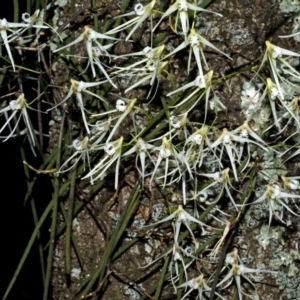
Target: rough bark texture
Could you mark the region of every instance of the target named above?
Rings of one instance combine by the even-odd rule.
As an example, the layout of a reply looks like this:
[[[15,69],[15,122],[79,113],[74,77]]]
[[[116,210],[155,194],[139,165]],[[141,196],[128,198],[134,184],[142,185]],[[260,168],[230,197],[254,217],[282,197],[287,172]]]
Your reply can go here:
[[[84,265],[80,265],[74,251],[72,253],[73,274],[69,279],[65,275],[65,237],[63,233],[57,241],[55,252],[55,263],[52,275],[53,299],[78,299],[78,292],[82,283],[97,267],[119,218],[138,179],[138,175],[131,161],[123,162],[119,189],[115,192],[113,186],[114,176],[108,176],[106,185],[91,199],[86,198],[92,188],[88,186],[83,187],[79,179],[76,190],[77,200],[86,203],[73,222],[73,233]],[[206,56],[209,67],[214,70],[215,76],[246,66],[260,56],[264,50],[264,41],[268,39],[275,44],[294,51],[300,50],[299,45],[292,39],[278,39],[277,35],[290,33],[291,23],[289,19],[283,17],[278,7],[268,1],[216,0],[208,8],[224,15],[221,19],[210,14],[200,13],[196,20],[196,28],[201,28],[201,33],[212,43],[232,57],[234,61],[229,61],[226,57],[207,51]],[[254,275],[254,281],[260,299],[299,299],[299,262],[300,256],[298,252],[299,230],[300,223],[298,217],[290,216],[292,226],[288,227],[281,226],[273,227],[274,237],[265,251],[256,241],[263,223],[262,216],[268,219],[268,211],[251,206],[246,212],[242,222],[237,229],[231,246],[239,247],[239,253],[246,266],[256,268],[260,266],[270,270],[277,266],[288,275],[278,274],[277,278],[264,274]],[[158,230],[137,242],[124,254],[112,261],[107,268],[108,275],[103,282],[97,282],[93,288],[95,299],[141,299],[148,296],[143,290],[147,290],[157,283],[164,260],[157,266],[144,272],[141,268],[152,258],[157,257],[169,244],[172,239],[171,227],[164,226]],[[146,181],[145,190],[139,199],[139,204],[124,237],[118,245],[117,249],[139,234],[142,225],[152,220],[156,221],[167,212],[168,203],[176,203],[181,200],[181,185],[177,183],[173,187],[162,191],[157,186],[150,189]],[[237,76],[215,88],[229,102],[227,110],[219,113],[217,126],[221,129],[225,127],[231,129],[238,125],[243,118],[241,111],[240,96],[243,81],[251,79],[247,75]],[[188,58],[177,54],[170,62],[168,71],[174,76],[175,84],[179,87],[187,80],[186,63]],[[105,20],[118,14],[118,2],[97,0],[97,9],[99,16],[99,29]],[[62,86],[68,85],[69,80],[72,76],[72,68],[66,65],[67,61],[61,61],[55,72],[56,82]],[[180,44],[183,40],[170,30],[167,19],[160,26],[159,32],[168,32],[165,42],[168,51]],[[114,54],[127,53],[137,51],[135,46],[130,43],[118,42],[114,48]],[[78,25],[78,31],[82,33],[82,27],[89,19],[89,10],[87,9],[72,21]],[[141,27],[140,47],[146,46],[150,38],[148,23]],[[177,299],[171,284],[167,284],[159,299]],[[163,78],[158,93],[165,95],[171,90],[172,86],[168,79]],[[132,121],[129,117],[127,122],[116,136],[130,134],[133,129]],[[208,275],[217,266],[199,259],[198,263]],[[67,20],[73,16],[68,5],[61,9],[61,20]],[[249,187],[241,182],[234,196],[238,200]],[[225,294],[226,299],[234,299],[234,283]],[[79,54],[86,53],[83,45],[78,43],[75,47],[75,53]],[[159,110],[154,100],[147,108],[149,113]],[[53,134],[50,143],[49,149],[56,147],[57,135]],[[191,116],[197,121],[199,111],[195,110]],[[293,173],[298,174],[298,165],[293,164]],[[242,285],[252,291],[251,285],[245,281]],[[194,61],[192,66],[194,75],[197,68]],[[142,89],[137,92],[143,94],[149,92]],[[159,7],[169,6],[161,1]],[[189,299],[194,299],[197,295],[192,293]],[[131,99],[135,92],[125,96]],[[249,297],[245,295],[244,299],[255,299]],[[199,238],[200,245],[205,241]],[[83,6],[89,1],[83,1]],[[55,133],[55,124],[52,129]]]

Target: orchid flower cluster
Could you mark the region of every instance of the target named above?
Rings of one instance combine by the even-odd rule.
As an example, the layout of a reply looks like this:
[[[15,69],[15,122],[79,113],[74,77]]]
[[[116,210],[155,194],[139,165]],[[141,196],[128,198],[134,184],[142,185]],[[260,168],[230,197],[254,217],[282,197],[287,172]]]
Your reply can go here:
[[[221,286],[225,283],[229,281],[228,285],[229,284],[230,285],[234,277],[235,282],[237,286],[238,294],[238,300],[242,300],[244,295],[251,296],[242,291],[241,282],[241,278],[243,278],[251,284],[254,289],[256,289],[254,284],[253,283],[249,278],[244,275],[246,274],[257,273],[264,273],[277,274],[277,272],[268,270],[258,269],[254,269],[246,267],[242,262],[238,255],[238,250],[235,248],[232,252],[227,254],[226,257],[225,262],[226,266],[230,267],[230,269],[226,276],[219,282],[217,286]],[[225,268],[224,266],[223,271]]]
[[[72,121],[70,126],[75,133],[68,138],[64,149],[63,161],[54,174],[59,177],[67,177],[76,167],[80,180],[89,180],[91,186],[102,179],[109,180],[110,174],[114,175],[113,188],[118,191],[124,165],[134,167],[143,190],[159,189],[166,194],[169,190],[180,195],[176,208],[170,206],[170,214],[156,222],[142,227],[151,235],[154,227],[171,226],[168,250],[159,255],[142,269],[149,268],[163,258],[169,257],[168,278],[176,292],[185,290],[181,300],[195,294],[198,300],[210,295],[214,276],[199,267],[206,258],[217,258],[234,223],[238,221],[246,207],[264,204],[267,208],[267,222],[269,231],[274,219],[287,226],[286,215],[290,214],[298,218],[297,193],[300,189],[299,176],[284,176],[262,180],[255,186],[256,200],[247,201],[244,182],[252,183],[251,175],[256,166],[256,162],[265,157],[272,156],[281,161],[290,150],[285,148],[285,141],[280,145],[273,142],[272,136],[280,137],[290,124],[296,127],[295,137],[300,130],[299,87],[300,74],[293,62],[300,54],[280,47],[266,41],[266,50],[251,82],[244,85],[244,90],[241,95],[244,118],[237,124],[222,124],[218,118],[218,113],[229,109],[230,103],[225,103],[219,96],[218,86],[224,78],[217,78],[208,58],[218,55],[231,62],[232,57],[202,36],[199,29],[194,26],[196,14],[211,13],[213,18],[221,18],[222,14],[199,7],[195,1],[177,0],[158,18],[156,8],[157,0],[144,4],[136,3],[131,11],[117,16],[114,21],[122,19],[120,25],[101,33],[86,25],[76,33],[76,37],[58,46],[51,40],[52,55],[57,62],[74,57],[72,48],[83,46],[85,71],[72,74],[69,84],[58,89],[60,96],[50,103],[46,112],[64,111]],[[4,142],[19,135],[27,134],[32,149],[37,145],[37,132],[31,122],[29,110],[36,110],[33,106],[37,100],[28,102],[22,89],[9,102],[6,98],[0,109],[0,116],[4,122],[0,129]],[[213,291],[220,299],[227,299],[224,292],[234,279],[240,300],[246,295],[241,281],[247,281],[256,292],[255,284],[247,277],[254,273],[277,273],[272,271],[248,268],[242,262],[235,249],[226,256],[219,280]],[[22,23],[12,23],[0,19],[0,32],[13,72],[22,69],[14,63],[11,43],[20,40],[27,28],[36,28],[36,39],[41,30],[50,28],[42,24],[40,12],[36,11],[32,16],[24,14]],[[161,28],[167,17],[175,20],[175,26],[169,25],[179,41],[178,46],[168,52],[169,46],[163,42],[156,44],[153,37]],[[178,87],[170,70],[171,57],[186,53],[187,63],[184,71],[188,82]],[[148,45],[129,53],[116,55],[114,49],[120,43],[140,47],[138,41],[142,25],[150,26]],[[152,104],[157,105],[159,90],[164,82],[172,83],[161,99],[163,107],[153,114],[149,110]],[[205,257],[199,255],[202,245],[214,235],[222,236],[218,242],[214,241],[214,247],[203,247],[210,254]],[[300,153],[300,148],[285,158],[289,161]],[[261,74],[266,66],[270,71],[266,80]],[[260,114],[266,108],[267,113],[264,120]],[[154,123],[161,113],[160,123]],[[205,53],[207,49],[212,52],[209,57]],[[185,239],[180,238],[186,229]],[[296,37],[299,33],[284,37]]]
[[[241,278],[246,279],[252,286],[255,290],[255,286],[252,281],[245,276],[245,274],[250,273],[264,273],[277,274],[277,272],[267,270],[257,269],[252,269],[245,266],[241,261],[239,257],[236,248],[232,252],[227,254],[225,261],[227,267],[231,266],[230,270],[227,274],[216,286],[221,286],[225,283],[228,283],[227,286],[231,284],[233,278],[234,278],[237,286],[238,292],[238,299],[241,300],[243,299],[243,295],[251,296],[242,291]],[[204,279],[204,276],[201,272],[198,277],[192,279],[181,285],[177,288],[189,287],[191,289],[181,298],[184,299],[194,290],[198,290],[198,294],[197,299],[202,299],[203,293],[209,296],[212,289],[208,284],[210,283]],[[221,300],[226,299],[220,293],[216,292],[215,293]],[[222,269],[225,270],[225,267]]]
[[[27,13],[22,14],[22,18],[23,22],[22,23],[18,23],[8,22],[5,18],[1,19],[0,20],[0,29],[1,39],[3,43],[4,44],[12,66],[13,70],[16,71],[14,60],[11,52],[9,43],[15,41],[19,39],[20,41],[22,35],[25,31],[26,29],[33,28],[42,29],[46,29],[49,27],[41,24],[36,24],[34,23],[39,23],[39,20],[40,10],[38,10],[31,16]]]

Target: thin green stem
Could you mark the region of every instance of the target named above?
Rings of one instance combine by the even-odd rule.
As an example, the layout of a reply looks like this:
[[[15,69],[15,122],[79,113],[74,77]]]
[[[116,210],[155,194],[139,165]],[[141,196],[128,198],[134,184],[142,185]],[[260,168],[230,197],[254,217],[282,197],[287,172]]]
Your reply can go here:
[[[93,13],[93,18],[94,30],[98,32],[98,23],[97,8],[96,2],[95,0],[91,0],[91,5]]]
[[[136,210],[139,204],[137,200],[140,192],[140,186],[141,185],[137,184],[133,191],[121,216],[121,220],[108,243],[105,251],[97,269],[91,277],[88,283],[82,293],[80,297],[85,296],[91,289],[94,285],[97,279],[100,283],[104,277],[106,268],[109,264],[110,259],[111,261],[111,256],[114,250],[129,222]]]
[[[46,273],[46,277],[43,298],[43,300],[47,300],[50,283],[52,267],[53,267],[53,258],[54,248],[56,233],[57,215],[59,195],[60,185],[60,181],[58,177],[55,177],[54,182],[54,192],[52,212],[52,220],[50,238],[50,243],[48,253]],[[64,128],[65,114],[63,114],[61,125],[60,133],[58,143],[58,149],[56,159],[56,169],[59,170],[61,163],[61,153],[62,143]]]
[[[158,281],[156,291],[153,300],[159,300],[161,295],[162,289],[164,284],[164,280],[166,273],[167,272],[170,261],[170,255],[165,261],[163,267],[161,271],[161,273],[160,277]]]
[[[41,236],[39,231],[37,232],[38,246],[39,254],[40,258],[41,270],[42,275],[43,283],[45,283],[45,267],[43,251],[43,247],[40,240]],[[38,222],[38,217],[36,209],[35,201],[34,197],[31,197],[30,202],[31,209],[34,221],[35,228],[37,226]],[[23,164],[24,171],[26,179],[27,186],[27,189],[31,189],[32,180],[30,183],[29,177],[30,179],[29,171],[27,165]],[[27,159],[26,158],[25,152],[23,147],[20,148],[21,154],[21,156],[23,161]]]
[[[14,14],[13,18],[13,22],[18,23],[19,21],[19,1],[17,0],[13,0]]]
[[[68,206],[66,224],[66,240],[65,255],[66,263],[65,261],[66,269],[66,274],[69,276],[71,272],[71,250],[72,230],[72,223],[73,217],[74,203],[75,189],[77,169],[76,168],[72,171],[71,178],[70,191],[67,206]]]
[[[40,241],[40,233],[38,230],[37,237],[37,238],[39,241],[38,247],[40,259],[41,269],[42,273],[43,283],[45,283],[45,267],[44,262],[43,249],[42,245]],[[35,226],[36,227],[38,223],[38,218],[35,203],[35,199],[32,197],[30,201],[31,208]],[[29,175],[29,171],[27,165],[23,164],[25,176],[26,176],[27,180],[26,179],[27,184],[27,188],[29,191],[31,184],[31,183],[29,180],[30,176]],[[21,156],[23,161],[26,160],[25,152],[23,147],[20,148],[21,154]]]
[[[73,233],[71,231],[71,239],[72,245],[74,248],[77,258],[82,269],[84,268],[83,260],[81,254],[76,240]],[[60,205],[60,209],[62,213],[65,220],[66,221],[67,219],[67,213],[64,206],[64,203],[61,202]],[[56,236],[56,240],[59,236],[59,235],[58,233]],[[66,222],[64,223],[66,226]]]
[[[25,250],[23,254],[15,272],[11,280],[7,289],[6,290],[2,300],[5,300],[8,296],[11,290],[14,285],[17,278],[22,268],[33,245],[35,240],[39,233],[41,227],[46,219],[47,219],[48,215],[52,209],[53,205],[53,201],[51,201],[43,213],[36,226],[29,240]]]

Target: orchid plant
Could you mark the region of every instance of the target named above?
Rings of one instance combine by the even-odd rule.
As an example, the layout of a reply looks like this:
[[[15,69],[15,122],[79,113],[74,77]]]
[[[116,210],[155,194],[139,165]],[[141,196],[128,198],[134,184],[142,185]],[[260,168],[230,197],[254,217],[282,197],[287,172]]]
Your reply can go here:
[[[283,93],[280,87],[280,84],[278,85],[273,82],[270,78],[267,78],[266,88],[265,89],[261,97],[261,99],[263,99],[267,96],[269,100],[270,105],[274,119],[275,124],[278,129],[280,129],[280,125],[278,119],[276,109],[276,105],[275,101],[278,100],[278,101],[286,110],[290,115],[296,122],[299,127],[300,125],[298,118],[295,115],[290,107],[283,101],[284,97],[282,93]]]
[[[56,173],[56,175],[67,172],[75,167],[80,159],[83,158],[84,169],[85,167],[85,162],[87,159],[88,166],[90,172],[90,160],[89,153],[91,146],[90,142],[88,137],[86,136],[85,138],[80,141],[79,139],[75,139],[70,147],[72,147],[75,151],[63,164],[60,168]],[[77,155],[77,157],[74,162],[70,167],[66,168],[66,166],[76,157]]]
[[[31,147],[39,146],[35,135],[45,135],[39,113],[39,132],[33,129],[28,112],[33,107],[25,101],[23,78],[35,80],[39,112],[46,101],[50,111],[65,103],[63,119],[59,109],[52,112],[49,124],[51,143],[59,134],[61,147],[57,147],[57,169],[44,170],[45,174],[54,172],[69,184],[71,171],[79,169],[68,186],[71,199],[77,190],[85,188],[92,195],[104,192],[97,187],[87,189],[86,184],[109,182],[106,186],[116,189],[113,200],[125,186],[133,192],[126,205],[126,215],[118,225],[119,232],[107,236],[110,240],[95,274],[86,279],[86,291],[80,297],[98,296],[106,279],[107,266],[114,263],[111,255],[124,253],[129,244],[123,245],[117,253],[113,247],[121,244],[124,230],[128,230],[126,237],[132,237],[129,221],[136,225],[140,220],[143,225],[152,217],[154,224],[139,227],[142,235],[130,240],[130,246],[147,238],[156,258],[146,268],[163,258],[167,258],[161,280],[171,282],[179,299],[195,298],[201,300],[209,295],[225,300],[224,289],[235,280],[240,300],[245,295],[242,278],[255,287],[249,276],[255,273],[277,273],[272,271],[248,268],[243,264],[236,249],[227,254],[220,278],[212,287],[214,264],[236,220],[242,221],[246,206],[267,203],[269,212],[267,225],[270,230],[273,216],[286,225],[285,210],[298,217],[292,206],[300,196],[296,193],[300,189],[299,176],[288,177],[285,162],[281,158],[299,142],[300,114],[298,101],[300,73],[297,69],[299,54],[266,42],[266,50],[259,68],[247,60],[248,67],[224,70],[211,68],[209,60],[215,53],[233,59],[200,34],[196,12],[210,12],[217,16],[223,15],[198,6],[196,1],[176,0],[158,17],[155,8],[157,0],[149,0],[147,4],[135,3],[132,11],[116,16],[118,24],[100,33],[92,28],[92,19],[104,28],[111,26],[108,13],[103,20],[96,6],[83,12],[84,22],[78,23],[80,35],[49,52],[51,60],[59,57],[57,53],[79,43],[83,44],[87,65],[84,71],[74,65],[70,68],[67,60],[55,60],[48,66],[44,49],[59,42],[66,24],[51,33],[41,30],[50,28],[44,20],[60,7],[58,2],[50,1],[41,13],[38,9],[33,15],[23,14],[21,23],[11,23],[4,19],[0,19],[0,35],[12,66],[4,66],[0,78],[8,70],[18,71],[10,76],[8,87],[11,91],[1,102],[0,116],[3,121],[0,138],[5,140],[21,135],[28,137]],[[222,104],[222,91],[240,91],[232,86],[231,79],[240,75],[249,76],[249,71],[259,73],[266,61],[270,70],[269,79],[261,76],[241,92],[242,110],[231,109],[232,102]],[[33,70],[39,77],[26,74],[31,72],[22,60],[22,67],[14,65],[11,43],[17,44],[16,48],[22,55],[26,51],[38,51],[40,59]],[[55,76],[61,62],[66,64],[72,76],[67,93],[59,102],[54,94],[52,105],[49,90],[62,88]],[[162,21],[169,17],[171,23],[171,15],[176,13],[173,31],[182,33],[176,48],[177,38],[156,32]],[[275,174],[255,201],[250,199],[257,187],[267,183],[254,173],[268,165]],[[75,95],[81,126],[72,126],[71,116],[76,118],[78,114],[68,114],[66,102]],[[170,207],[170,215],[155,219],[153,207],[159,198]],[[24,37],[23,33],[30,28],[36,28],[34,37]],[[64,200],[57,184],[53,200]],[[18,99],[8,102],[7,97],[17,90]],[[134,175],[133,189],[129,183],[127,170]],[[144,205],[144,199],[136,201],[140,195],[151,200],[149,206]],[[177,61],[171,57],[180,51],[185,55]],[[54,216],[58,213],[57,201],[52,201]],[[125,164],[124,180],[120,186],[120,174]],[[256,117],[260,112],[268,116],[263,121]],[[300,148],[286,159],[295,158],[300,152]],[[229,107],[236,118],[227,118]],[[53,227],[51,240],[58,244]],[[272,112],[274,122],[265,126]],[[117,210],[113,206],[107,217],[111,217]],[[169,231],[156,227],[167,223]],[[151,299],[152,292],[143,291],[144,295]],[[157,17],[156,26],[152,26],[152,16]],[[74,216],[71,208],[66,223]],[[26,129],[19,128],[21,117]],[[205,48],[213,50],[206,58]],[[215,111],[215,118],[210,117],[209,110]],[[290,139],[294,142],[292,147],[285,142]],[[53,257],[53,251],[49,250],[49,262]],[[40,44],[44,34],[47,42]],[[293,134],[286,132],[294,126]],[[282,142],[282,136],[287,134],[288,138]],[[69,55],[67,50],[65,58],[78,55]],[[97,288],[94,279],[101,283]],[[120,10],[125,11],[125,1]],[[103,81],[98,81],[98,75],[103,77]],[[155,248],[155,238],[160,246]],[[89,91],[97,86],[97,92]],[[233,222],[233,214],[238,215]],[[153,298],[158,298],[159,290]],[[201,265],[212,264],[207,268]],[[121,37],[125,31],[125,40]],[[80,47],[75,47],[76,54]],[[110,173],[113,178],[111,186]]]
[[[211,142],[208,137],[209,127],[203,124],[201,128],[197,130],[186,139],[184,147],[187,156],[191,165],[191,169],[200,168],[207,153],[207,149],[208,150],[214,151],[211,147]],[[206,143],[207,148],[204,148]]]
[[[192,237],[196,248],[198,247],[193,232],[190,227],[189,224],[191,222],[198,224],[202,229],[203,233],[206,233],[205,227],[207,228],[214,229],[214,228],[200,221],[194,217],[184,210],[182,205],[179,205],[177,209],[169,216],[153,224],[147,226],[147,227],[151,226],[151,227],[159,224],[173,220],[174,220],[175,225],[174,226],[174,241],[173,245],[174,245],[173,251],[177,250],[176,249],[176,245],[178,244],[179,232],[180,232],[181,224],[183,223],[188,230]]]
[[[184,271],[185,279],[187,282],[188,280],[187,269],[188,269],[190,265],[194,262],[195,258],[194,256],[186,265],[185,260],[184,262],[185,257],[189,257],[192,255],[185,250],[177,245],[173,248],[172,259],[172,260],[169,266],[169,270],[170,272],[171,278],[170,278],[175,291],[177,291],[177,289],[175,285],[175,283],[178,279],[180,275],[179,270],[179,262],[181,263]],[[175,272],[175,276],[173,276],[173,264],[174,266]]]
[[[121,115],[117,116],[117,121],[110,133],[106,141],[108,143],[111,139],[122,122],[126,117],[129,113],[131,113],[137,100],[136,98],[134,99],[127,99],[119,96],[119,98],[116,102],[116,108],[112,110],[108,111],[104,113],[96,114],[92,115],[91,118],[92,118],[109,114],[110,115],[116,112],[121,112]]]
[[[227,195],[230,199],[233,205],[237,211],[239,211],[238,206],[235,202],[230,191],[230,188],[234,189],[232,185],[230,180],[229,173],[230,170],[231,169],[227,168],[219,172],[211,173],[206,173],[200,174],[198,175],[213,179],[213,182],[212,182],[206,186],[205,187],[205,188],[200,191],[199,191],[193,195],[193,199],[204,193],[204,192],[210,188],[219,184],[221,184],[221,190],[215,201],[217,203],[219,200],[225,189]]]
[[[176,105],[172,108],[176,108],[180,107],[200,91],[201,91],[199,96],[195,102],[190,106],[187,112],[191,111],[198,103],[202,98],[202,97],[205,93],[205,113],[204,122],[205,124],[207,113],[210,92],[212,84],[213,71],[212,70],[203,76],[204,75],[201,75],[197,76],[195,80],[183,86],[178,89],[171,92],[166,95],[170,96],[182,90],[185,90],[190,88],[197,87],[196,88],[193,92],[189,93],[189,95],[179,103]]]
[[[266,46],[266,50],[264,55],[260,66],[257,72],[259,72],[259,71],[266,61],[268,61],[271,69],[272,78],[275,82],[275,84],[274,84],[278,90],[278,93],[281,99],[284,100],[284,93],[282,87],[281,89],[280,80],[284,81],[283,77],[280,74],[278,70],[278,64],[279,62],[283,64],[283,66],[287,67],[287,69],[286,73],[298,79],[300,78],[300,73],[295,70],[290,64],[287,60],[282,57],[284,55],[291,57],[300,57],[300,54],[277,46],[272,44],[268,41],[265,42]]]
[[[156,2],[156,0],[152,0],[150,3],[145,6],[144,6],[140,3],[139,3],[134,6],[134,11],[117,16],[119,17],[117,18],[122,17],[132,16],[136,15],[137,16],[111,30],[106,32],[106,34],[114,34],[118,32],[122,31],[128,28],[129,27],[133,26],[133,27],[127,36],[125,40],[128,41],[133,34],[144,21],[148,19],[152,15],[152,11]]]
[[[10,42],[17,39],[24,31],[25,30],[31,27],[42,29],[41,28],[47,29],[48,27],[49,26],[41,25],[34,25],[35,22],[39,13],[38,9],[33,15],[34,16],[28,17],[27,14],[22,16],[26,23],[16,23],[8,22],[5,18],[1,19],[0,20],[0,29],[1,39],[2,39],[5,46],[14,71],[15,71],[15,66],[12,54],[10,50],[9,42]],[[7,32],[11,33],[9,36]]]
[[[8,136],[6,137],[4,141],[8,140],[11,136],[12,137],[18,126],[21,118],[22,116],[29,133],[32,145],[35,146],[35,132],[33,128],[28,114],[27,109],[33,109],[27,104],[24,93],[21,93],[17,99],[15,100],[10,101],[8,106],[5,107],[0,110],[0,115],[3,113],[7,112],[12,111],[11,115],[9,116],[4,124],[0,129],[0,133],[9,125],[11,121],[16,115],[20,110],[20,114],[17,120],[15,125]]]
[[[127,151],[121,156],[126,157],[134,153],[136,153],[136,167],[140,174],[142,179],[142,183],[144,187],[144,182],[146,174],[145,172],[146,168],[146,155],[153,162],[151,154],[150,156],[150,151],[155,149],[155,146],[152,145],[146,142],[141,138],[139,138],[134,146]],[[138,157],[140,162],[141,167],[141,171],[138,167],[137,164]]]
[[[272,185],[268,184],[265,191],[258,199],[251,203],[249,204],[258,204],[266,201],[269,207],[269,217],[268,228],[270,229],[272,219],[273,215],[283,223],[286,224],[286,223],[283,218],[283,216],[284,208],[292,214],[298,217],[300,217],[300,215],[297,214],[289,207],[287,198],[300,198],[300,196],[294,194],[281,191],[281,190],[280,186],[276,184]],[[288,183],[286,180],[286,184]]]
[[[106,50],[111,47],[108,47],[102,46],[98,39],[102,39],[117,40],[117,39],[101,33],[99,33],[94,30],[88,26],[85,26],[84,29],[83,33],[79,35],[76,39],[64,46],[53,50],[53,53],[60,51],[83,41],[85,43],[86,49],[88,56],[88,66],[91,65],[94,77],[95,77],[94,68],[94,63],[103,71],[101,67],[98,64],[98,57],[97,55],[102,53],[106,53]],[[111,80],[105,71],[104,75],[108,78],[108,79],[111,83]],[[96,46],[98,50],[95,50],[93,44],[96,44]],[[100,65],[100,60],[99,63]]]
[[[208,65],[205,58],[203,50],[203,45],[207,46],[211,48],[217,52],[227,57],[227,58],[232,60],[233,59],[224,52],[220,50],[206,39],[199,34],[198,34],[194,28],[191,28],[187,41],[183,41],[180,45],[171,52],[164,57],[164,59],[165,59],[184,49],[188,46],[190,46],[188,65],[187,71],[190,72],[191,58],[191,54],[193,53],[197,63],[199,75],[201,79],[203,85],[205,86],[204,78],[204,74],[200,56],[203,60],[206,68],[209,69]]]
[[[223,149],[225,148],[231,163],[232,168],[234,175],[236,181],[238,181],[238,177],[235,160],[236,160],[240,163],[241,154],[239,155],[238,150],[234,144],[234,142],[240,142],[242,147],[246,143],[251,143],[256,145],[260,147],[266,151],[269,151],[264,144],[265,144],[247,125],[247,123],[243,123],[245,124],[240,128],[239,128],[232,132],[229,132],[225,127],[219,137],[211,144],[211,148],[214,149],[220,145],[222,145],[220,152],[220,158],[223,153]],[[261,143],[256,142],[247,138],[249,133],[253,137]],[[239,136],[234,133],[239,131],[241,132]],[[240,148],[242,154],[242,148]]]
[[[212,289],[209,287],[207,282],[204,278],[204,276],[205,275],[201,274],[200,275],[178,286],[177,288],[185,288],[189,287],[191,289],[180,299],[182,300],[186,299],[186,298],[192,291],[197,290],[198,292],[198,294],[195,300],[202,300],[203,298],[203,293],[207,294],[206,295],[210,293]],[[224,300],[226,299],[217,292],[214,293],[221,299]]]
[[[102,101],[106,102],[106,100],[94,93],[87,90],[85,90],[89,87],[94,87],[104,82],[92,82],[88,83],[81,81],[80,82],[75,80],[76,79],[70,79],[71,83],[71,86],[69,91],[67,95],[58,105],[60,105],[66,101],[74,94],[76,95],[77,103],[77,104],[81,111],[82,117],[82,119],[84,123],[85,128],[88,134],[90,133],[89,125],[88,125],[85,114],[86,109],[85,109],[82,96],[82,92],[85,92],[97,98]],[[54,109],[57,105],[48,110],[48,111]]]
[[[107,79],[114,88],[117,88],[116,84],[114,83],[108,74],[103,66],[103,64],[100,60],[100,58],[103,56],[107,56],[111,61],[111,58],[107,50],[111,48],[114,44],[110,44],[102,46],[100,44],[92,48],[92,52],[93,62],[91,63],[90,59],[86,68],[87,69],[89,65],[91,66],[93,74],[93,77],[96,77],[96,73],[94,64],[99,68],[102,73]]]
[[[172,164],[175,165],[175,170],[179,171],[179,177],[176,179],[178,180],[180,179],[182,174],[181,171],[182,167],[181,164],[185,165],[187,169],[188,169],[190,174],[192,174],[188,163],[184,156],[180,154],[168,139],[164,136],[162,139],[162,145],[154,150],[159,150],[159,154],[150,180],[150,184],[151,184],[154,178],[154,177],[159,169],[162,160],[165,160],[165,166],[164,175],[160,177],[156,178],[159,180],[159,179],[163,179],[163,183],[162,185],[163,189],[166,186],[167,182],[167,178],[174,173],[174,171],[170,172],[169,169],[169,165],[171,157],[174,157],[174,160],[172,160]]]
[[[256,269],[249,268],[244,265],[241,261],[237,253],[237,249],[235,248],[232,253],[227,254],[225,261],[228,265],[232,265],[230,270],[227,274],[218,284],[218,286],[222,286],[225,282],[229,281],[229,284],[231,284],[231,279],[234,278],[236,282],[238,293],[239,300],[243,300],[243,294],[245,294],[242,290],[241,281],[241,277],[242,277],[248,281],[254,288],[255,290],[255,286],[251,280],[245,276],[245,274],[258,273],[264,273],[277,274],[278,272],[268,270]]]
[[[190,3],[185,0],[176,0],[166,11],[162,16],[153,29],[153,33],[159,25],[162,21],[162,20],[170,15],[174,12],[177,11],[175,24],[175,30],[177,33],[178,19],[180,19],[181,23],[181,28],[186,41],[187,41],[187,34],[190,28],[189,24],[189,20],[188,11],[201,12],[207,12],[212,13],[218,16],[222,17],[222,15],[218,13],[204,9],[192,3]]]
[[[90,179],[91,184],[93,184],[96,179],[103,178],[103,177],[108,169],[112,166],[112,164],[116,163],[115,172],[115,182],[114,186],[116,190],[118,188],[120,163],[122,147],[123,137],[120,137],[120,138],[112,142],[106,144],[101,147],[104,151],[105,153],[103,158],[81,179],[91,178]]]

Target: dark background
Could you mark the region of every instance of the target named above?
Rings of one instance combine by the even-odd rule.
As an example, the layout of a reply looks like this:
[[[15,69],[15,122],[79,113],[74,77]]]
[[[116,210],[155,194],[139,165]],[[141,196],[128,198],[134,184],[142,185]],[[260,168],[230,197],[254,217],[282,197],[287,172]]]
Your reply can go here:
[[[1,232],[1,273],[0,294],[1,300],[11,280],[34,229],[34,223],[30,203],[24,204],[24,199],[27,188],[20,150],[20,144],[25,147],[27,161],[38,167],[41,163],[41,159],[35,158],[32,154],[27,141],[24,142],[24,137],[20,137],[4,142],[0,139],[0,151],[1,161],[0,182],[1,194],[0,198],[1,204],[1,216],[0,220]],[[43,282],[38,250],[38,243],[36,241],[22,269],[12,290],[7,299],[42,299],[43,291]],[[39,175],[34,194],[35,201],[38,211],[39,218],[51,199],[52,192],[49,183],[49,179],[48,175]],[[9,23],[13,21],[13,1],[6,1],[1,6],[0,18],[6,18]],[[42,235],[46,240],[42,241],[45,245],[49,232],[49,222],[42,229]],[[26,1],[19,1],[20,23],[21,21],[21,14],[26,11]],[[25,93],[26,98],[30,99],[31,83],[24,84],[26,90]],[[0,89],[0,97],[6,94],[5,83]],[[5,120],[2,115],[0,118],[0,128],[4,124]],[[31,114],[32,122],[36,123],[35,118],[36,114]],[[34,172],[30,171],[30,181],[34,177]],[[2,44],[2,53],[5,54],[5,48]],[[12,98],[3,98],[9,101],[14,99],[13,95]]]

